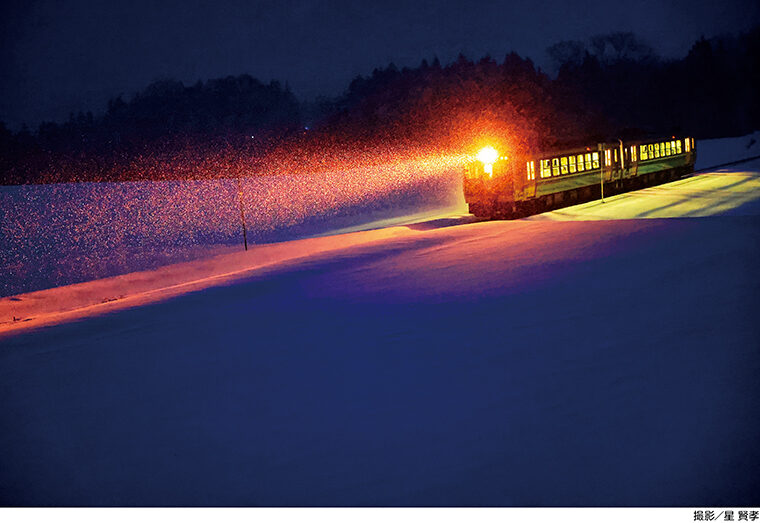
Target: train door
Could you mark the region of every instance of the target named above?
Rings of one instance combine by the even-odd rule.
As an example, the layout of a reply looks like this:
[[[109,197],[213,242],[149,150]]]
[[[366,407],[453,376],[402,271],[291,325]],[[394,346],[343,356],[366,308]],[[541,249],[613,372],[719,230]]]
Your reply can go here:
[[[612,180],[615,167],[613,160],[613,149],[605,144],[599,144],[599,151],[601,158],[601,163],[600,167],[601,173],[601,177],[604,183],[608,183]]]

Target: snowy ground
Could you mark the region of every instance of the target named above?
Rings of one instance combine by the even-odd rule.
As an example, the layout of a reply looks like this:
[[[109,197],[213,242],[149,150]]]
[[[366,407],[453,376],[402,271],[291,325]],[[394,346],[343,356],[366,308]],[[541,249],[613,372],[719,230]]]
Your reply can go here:
[[[757,131],[752,134],[742,137],[732,137],[708,140],[700,140],[697,144],[698,156],[695,168],[699,170],[709,167],[760,155],[760,131]]]
[[[42,293],[24,314],[53,314],[45,321],[18,322],[0,341],[0,505],[585,505],[752,506],[760,505],[760,381],[760,344],[758,259],[760,255],[760,164],[750,164],[607,200],[602,211],[592,203],[528,220],[472,223],[463,216],[346,235],[300,240],[150,272]],[[136,287],[143,293],[102,304],[98,298]],[[73,296],[88,308],[59,316]],[[4,298],[0,302],[3,314],[25,302]],[[611,210],[626,220],[587,220]]]
[[[598,200],[530,217],[529,220],[595,220],[685,217],[704,217],[718,215],[728,216],[745,215],[760,215],[760,178],[757,174],[760,170],[760,160],[753,161],[681,179],[668,184],[651,187],[631,193],[625,193],[605,198],[604,204]]]
[[[0,187],[0,297],[155,268],[170,264],[242,250],[243,239],[236,179],[209,180],[148,181],[117,183],[79,183]],[[324,234],[337,229],[362,228],[369,223],[391,219],[401,220],[410,215],[449,212],[458,207],[461,213],[464,209],[460,175],[461,161],[456,158],[436,157],[420,162],[402,162],[369,168],[353,168],[310,176],[258,176],[241,179],[241,189],[249,244],[278,242]]]

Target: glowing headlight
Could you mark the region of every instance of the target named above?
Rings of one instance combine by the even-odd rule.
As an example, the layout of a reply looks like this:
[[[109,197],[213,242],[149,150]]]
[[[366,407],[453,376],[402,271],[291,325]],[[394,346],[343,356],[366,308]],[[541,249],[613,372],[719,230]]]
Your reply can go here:
[[[479,161],[486,165],[492,165],[498,158],[498,152],[493,148],[489,146],[484,148],[478,153],[477,157]]]

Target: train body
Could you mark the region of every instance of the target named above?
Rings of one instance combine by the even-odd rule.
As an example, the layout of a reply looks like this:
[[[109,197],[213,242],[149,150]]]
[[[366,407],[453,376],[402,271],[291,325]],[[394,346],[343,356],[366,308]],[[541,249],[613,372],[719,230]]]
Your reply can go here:
[[[605,143],[559,151],[548,151],[511,157],[501,156],[492,148],[484,149],[479,156],[466,164],[464,171],[464,195],[471,213],[479,217],[498,218],[526,215],[651,185],[667,182],[692,172],[696,158],[695,140],[690,137],[673,137],[668,139]]]

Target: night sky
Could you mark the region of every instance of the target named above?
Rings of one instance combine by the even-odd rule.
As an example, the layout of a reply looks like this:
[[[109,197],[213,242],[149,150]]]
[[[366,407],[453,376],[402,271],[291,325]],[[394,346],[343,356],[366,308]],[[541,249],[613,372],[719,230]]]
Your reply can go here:
[[[187,83],[229,75],[247,73],[266,82],[274,78],[288,83],[299,98],[340,94],[352,78],[393,62],[399,66],[416,66],[424,58],[436,56],[445,64],[461,52],[473,59],[489,53],[500,61],[511,49],[532,59],[544,69],[551,68],[544,49],[560,40],[585,39],[592,35],[617,31],[634,31],[664,57],[682,57],[698,37],[743,31],[760,22],[760,3],[752,0],[727,0],[613,2],[598,0],[567,2],[559,0],[466,1],[433,2],[428,0],[367,2],[341,0],[219,1],[190,0],[109,2],[33,0],[1,3],[0,12],[0,119],[14,129],[25,122],[35,127],[41,120],[63,120],[71,111],[88,110],[102,113],[109,98],[123,92],[127,97],[158,78],[175,78]]]

